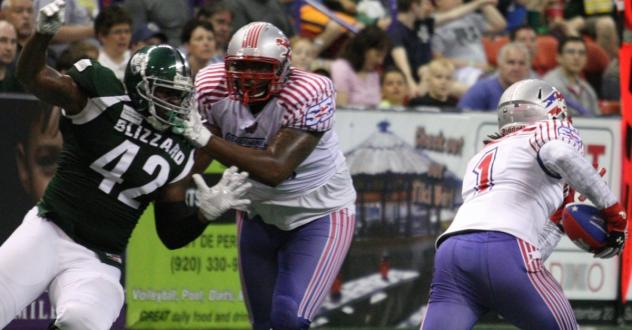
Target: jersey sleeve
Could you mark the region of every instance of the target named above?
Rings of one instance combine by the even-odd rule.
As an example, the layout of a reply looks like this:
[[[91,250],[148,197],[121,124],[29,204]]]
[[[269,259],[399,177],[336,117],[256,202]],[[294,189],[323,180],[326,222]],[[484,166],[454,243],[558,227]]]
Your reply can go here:
[[[584,154],[584,147],[583,142],[579,133],[568,120],[560,120],[554,119],[552,120],[540,121],[533,125],[534,131],[529,140],[530,145],[535,152],[539,153],[540,149],[549,141],[558,140],[566,143],[582,155]]]
[[[212,105],[218,101],[229,96],[228,92],[224,66],[223,62],[210,65],[199,71],[196,77],[195,82],[196,97],[198,109],[207,121],[205,125],[209,127],[216,127],[212,116],[208,113],[210,110]]]
[[[124,87],[111,70],[103,66],[96,61],[88,59],[83,59],[76,62],[67,73],[77,84],[86,95],[90,98],[109,96],[117,96],[124,95],[125,93]]]
[[[306,131],[317,132],[324,132],[329,130],[333,127],[335,108],[335,93],[332,81],[326,77],[305,72],[300,72],[295,74],[298,79],[292,79],[288,84],[283,93],[279,97],[280,101],[287,110],[283,118],[282,126]]]

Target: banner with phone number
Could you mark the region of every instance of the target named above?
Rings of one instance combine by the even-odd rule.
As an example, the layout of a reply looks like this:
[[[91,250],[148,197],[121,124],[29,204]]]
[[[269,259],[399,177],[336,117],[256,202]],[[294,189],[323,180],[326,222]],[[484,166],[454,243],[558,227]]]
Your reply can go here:
[[[233,217],[229,215],[208,226],[202,235],[185,247],[175,250],[168,250],[159,240],[156,234],[153,211],[151,206],[143,215],[131,238],[127,253],[126,288],[127,311],[126,324],[128,329],[195,329],[204,328],[227,329],[241,329],[248,328],[249,324],[239,281],[236,242],[236,232]],[[211,166],[205,175],[208,185],[218,181],[223,169],[218,166]]]

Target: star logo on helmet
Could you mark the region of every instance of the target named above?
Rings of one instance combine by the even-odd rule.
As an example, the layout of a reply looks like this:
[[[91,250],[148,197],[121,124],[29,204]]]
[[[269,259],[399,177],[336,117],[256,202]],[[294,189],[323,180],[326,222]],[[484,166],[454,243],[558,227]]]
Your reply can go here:
[[[283,57],[290,57],[290,43],[288,39],[286,38],[277,37],[275,41],[276,41],[276,44],[282,48],[284,48],[284,52],[282,54]]]
[[[550,94],[548,95],[546,99],[543,100],[545,108],[548,108],[556,103],[560,101],[564,101],[564,97],[563,96],[559,91],[555,90]]]
[[[551,109],[548,113],[553,116],[557,116],[561,113],[562,113],[563,110],[559,107],[554,107],[556,108]]]
[[[286,38],[282,38],[278,37],[277,39],[276,37],[276,44],[283,47],[288,48],[290,47],[290,43],[288,39]]]

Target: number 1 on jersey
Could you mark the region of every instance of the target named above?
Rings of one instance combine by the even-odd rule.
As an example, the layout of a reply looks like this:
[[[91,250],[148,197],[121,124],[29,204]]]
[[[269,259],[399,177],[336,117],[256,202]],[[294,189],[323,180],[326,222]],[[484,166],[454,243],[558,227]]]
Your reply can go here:
[[[493,176],[493,166],[496,156],[497,148],[493,148],[485,153],[478,162],[473,171],[476,175],[476,184],[474,188],[477,192],[481,193],[486,191],[490,189],[494,185]]]

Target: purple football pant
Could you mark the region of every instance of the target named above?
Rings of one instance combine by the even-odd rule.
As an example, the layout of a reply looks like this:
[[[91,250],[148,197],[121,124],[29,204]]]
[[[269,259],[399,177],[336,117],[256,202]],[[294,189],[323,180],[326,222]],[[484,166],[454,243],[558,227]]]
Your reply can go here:
[[[276,226],[265,224],[258,216],[248,220],[242,212],[238,212],[237,221],[237,232],[239,243],[240,273],[244,297],[252,325],[254,330],[289,330],[308,329],[313,317],[329,292],[331,286],[341,267],[353,237],[355,226],[355,214],[350,214],[349,210],[345,208],[308,223],[290,231],[279,230]]]
[[[437,251],[428,307],[425,318],[420,326],[422,330],[447,329],[455,330],[472,328],[482,314],[494,310],[508,322],[522,329],[577,329],[578,325],[568,299],[564,295],[561,287],[542,263],[539,252],[536,247],[509,234],[491,231],[482,231],[459,234],[447,238],[440,245]]]

